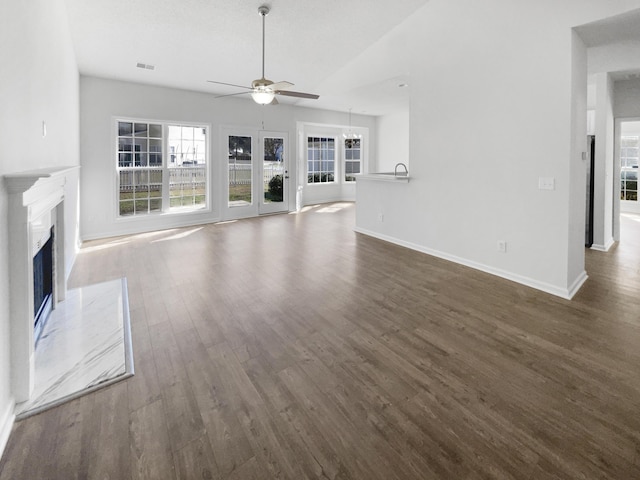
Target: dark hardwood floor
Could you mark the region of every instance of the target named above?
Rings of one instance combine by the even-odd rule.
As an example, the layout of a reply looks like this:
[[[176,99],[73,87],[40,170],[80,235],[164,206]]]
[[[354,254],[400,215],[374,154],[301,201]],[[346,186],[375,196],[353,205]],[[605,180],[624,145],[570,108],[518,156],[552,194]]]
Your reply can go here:
[[[640,218],[623,217],[623,241],[606,253],[587,251],[588,282],[571,302],[490,275],[354,233],[353,204],[321,205],[301,214],[273,216],[85,243],[71,278],[71,287],[127,276],[129,288],[136,376],[15,424],[0,467],[0,479],[381,479],[640,479]]]

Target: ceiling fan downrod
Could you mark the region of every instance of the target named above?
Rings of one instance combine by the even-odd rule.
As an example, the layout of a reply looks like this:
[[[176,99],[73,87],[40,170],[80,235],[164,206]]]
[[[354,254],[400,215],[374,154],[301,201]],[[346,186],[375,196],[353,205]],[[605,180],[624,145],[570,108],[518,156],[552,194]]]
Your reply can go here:
[[[267,5],[263,5],[259,7],[258,12],[262,19],[262,79],[265,79],[265,17],[270,13],[270,9]]]

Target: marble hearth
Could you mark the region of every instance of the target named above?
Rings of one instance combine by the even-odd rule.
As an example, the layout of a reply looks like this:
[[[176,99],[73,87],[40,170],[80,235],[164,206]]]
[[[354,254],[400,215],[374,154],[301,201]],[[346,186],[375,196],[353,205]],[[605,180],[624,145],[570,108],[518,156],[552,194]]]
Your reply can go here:
[[[30,399],[17,404],[15,413],[18,419],[31,415],[133,375],[133,359],[131,348],[129,312],[126,279],[119,279],[68,290],[65,300],[59,303],[45,326],[35,351],[35,385]]]

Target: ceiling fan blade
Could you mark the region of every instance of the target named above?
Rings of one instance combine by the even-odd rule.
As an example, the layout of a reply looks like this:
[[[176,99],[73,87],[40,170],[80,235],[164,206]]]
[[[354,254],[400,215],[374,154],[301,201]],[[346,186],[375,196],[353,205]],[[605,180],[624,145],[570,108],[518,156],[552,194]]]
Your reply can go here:
[[[269,86],[270,89],[274,91],[278,91],[283,90],[290,88],[295,85],[293,83],[286,81],[279,81],[281,82],[274,83],[270,85]]]
[[[272,101],[271,101],[269,105],[274,105],[274,106],[279,104],[278,99],[274,97]]]
[[[214,99],[228,97],[233,96],[244,95],[252,92],[238,92],[240,93],[228,94],[215,96],[213,97]]]
[[[207,82],[212,83],[229,86],[251,90],[252,90],[252,87],[243,86],[239,85],[222,82],[207,80]]]
[[[313,99],[318,99],[319,95],[300,92],[288,91],[276,91],[275,93],[279,95],[294,97],[300,98]]]

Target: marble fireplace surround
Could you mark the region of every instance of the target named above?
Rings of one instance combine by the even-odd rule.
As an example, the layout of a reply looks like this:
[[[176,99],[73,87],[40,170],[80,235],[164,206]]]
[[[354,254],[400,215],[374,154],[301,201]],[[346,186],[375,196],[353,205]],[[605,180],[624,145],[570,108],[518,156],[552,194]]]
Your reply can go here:
[[[13,396],[16,402],[28,401],[33,391],[35,374],[34,345],[33,264],[33,256],[42,245],[42,240],[54,225],[53,267],[53,288],[52,309],[66,297],[65,260],[65,239],[64,194],[67,174],[80,167],[71,167],[58,167],[8,174],[4,175],[9,197],[9,232],[10,308],[11,380]]]

